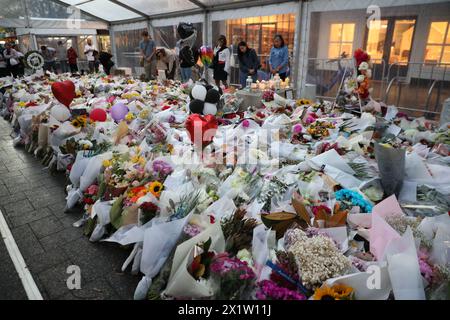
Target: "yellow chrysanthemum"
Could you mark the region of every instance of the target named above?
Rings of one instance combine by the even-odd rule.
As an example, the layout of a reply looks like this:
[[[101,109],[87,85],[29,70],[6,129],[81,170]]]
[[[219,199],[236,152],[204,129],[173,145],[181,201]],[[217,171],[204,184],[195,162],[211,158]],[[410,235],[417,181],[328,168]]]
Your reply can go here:
[[[24,108],[26,105],[26,103],[22,101],[18,103],[18,106]]]
[[[149,111],[147,110],[142,110],[139,115],[140,118],[143,119],[147,119],[149,114]]]
[[[110,167],[112,164],[113,163],[109,160],[104,160],[102,163],[103,167],[107,168],[105,167]]]
[[[150,183],[148,191],[154,195],[155,197],[159,197],[161,194],[163,188],[163,184],[158,181],[153,181],[155,182]]]
[[[138,163],[140,159],[140,156],[138,155],[136,155],[132,157],[131,160],[132,163]]]
[[[129,112],[126,116],[126,118],[125,116],[126,121],[131,121],[136,117],[132,114],[134,113]]]

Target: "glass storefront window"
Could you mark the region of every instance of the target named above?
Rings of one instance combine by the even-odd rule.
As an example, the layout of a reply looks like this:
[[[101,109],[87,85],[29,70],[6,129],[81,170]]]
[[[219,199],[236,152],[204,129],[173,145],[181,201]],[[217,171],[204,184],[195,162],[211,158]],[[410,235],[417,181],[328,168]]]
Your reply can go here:
[[[386,38],[387,33],[388,21],[386,20],[376,20],[378,21],[372,20],[374,21],[370,21],[366,49],[373,60],[381,60],[383,57]]]
[[[343,52],[351,55],[353,51],[353,44],[355,27],[355,23],[333,23],[330,27],[329,47],[328,52],[328,58],[332,59],[339,58]]]
[[[415,24],[415,20],[396,20],[395,22],[392,41],[390,54],[389,63],[408,63],[409,59],[413,36]]]
[[[118,66],[123,67],[127,67],[131,68],[138,67],[139,65],[140,54],[139,49],[139,43],[143,37],[141,35],[143,31],[148,29],[135,29],[137,30],[121,31],[114,32],[117,58]]]
[[[425,62],[432,63],[450,63],[450,41],[449,26],[449,22],[444,22],[431,22],[425,53]]]
[[[270,16],[253,17],[229,20],[225,22],[226,35],[230,46],[234,35],[239,36],[238,41],[246,41],[250,47],[256,50],[259,56],[263,70],[268,70],[268,60],[273,43],[273,39],[276,34],[281,34],[283,37],[287,46],[291,57],[292,57],[294,48],[295,26],[295,14],[282,14]],[[220,23],[215,23],[216,27],[213,31],[214,35],[222,33]]]

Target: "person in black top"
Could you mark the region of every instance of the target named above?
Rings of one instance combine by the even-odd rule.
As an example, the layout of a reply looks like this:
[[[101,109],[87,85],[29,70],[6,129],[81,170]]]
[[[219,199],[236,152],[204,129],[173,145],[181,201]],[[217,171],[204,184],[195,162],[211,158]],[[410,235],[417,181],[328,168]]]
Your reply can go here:
[[[110,75],[111,69],[114,65],[114,63],[112,60],[113,55],[110,54],[110,53],[103,51],[101,52],[100,52],[98,60],[102,65],[106,74],[109,75]]]
[[[243,41],[238,44],[238,54],[240,74],[240,83],[243,89],[246,87],[246,80],[250,75],[255,83],[257,79],[257,72],[260,66],[260,62],[255,50],[248,47],[247,42]]]

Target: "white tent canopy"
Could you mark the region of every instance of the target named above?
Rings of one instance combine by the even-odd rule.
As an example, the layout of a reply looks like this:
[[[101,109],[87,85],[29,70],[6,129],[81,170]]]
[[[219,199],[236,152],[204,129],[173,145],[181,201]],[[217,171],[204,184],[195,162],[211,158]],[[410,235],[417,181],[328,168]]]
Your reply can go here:
[[[245,4],[249,5],[254,4],[258,4],[265,1],[251,0],[162,0],[60,0],[70,6],[74,6],[85,12],[104,20],[111,22],[118,22],[128,20],[133,20],[146,19],[171,14],[193,14],[203,12],[207,10],[217,10],[233,6]]]

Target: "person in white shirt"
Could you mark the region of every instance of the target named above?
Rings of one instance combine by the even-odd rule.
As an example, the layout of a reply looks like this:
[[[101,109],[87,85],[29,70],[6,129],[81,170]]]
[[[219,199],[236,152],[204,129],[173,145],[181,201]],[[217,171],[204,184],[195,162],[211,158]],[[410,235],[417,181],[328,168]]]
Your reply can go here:
[[[14,49],[12,44],[8,42],[5,46],[5,50],[3,52],[3,57],[6,63],[7,63],[8,73],[9,73],[13,74],[14,78],[18,76],[20,72],[20,59],[23,55]]]
[[[56,50],[53,48],[44,45],[42,46],[41,47],[41,53],[44,59],[44,70],[52,72],[57,73],[56,66]]]
[[[157,70],[165,70],[167,79],[174,79],[176,68],[176,64],[177,56],[174,51],[171,50],[167,48],[160,48],[156,50],[157,66]]]
[[[217,45],[214,50],[214,57],[212,67],[214,71],[214,75],[213,77],[217,85],[219,88],[221,80],[226,89],[228,86],[228,77],[230,73],[230,62],[231,54],[230,50],[227,46],[227,40],[225,36],[221,35],[218,39]]]
[[[62,41],[58,41],[58,45],[56,49],[57,53],[56,52],[58,63],[59,65],[62,73],[66,73],[69,72],[68,62],[67,55],[67,50],[66,46]]]
[[[94,53],[96,50],[92,43],[92,39],[90,38],[87,39],[87,43],[85,46],[84,53],[87,59],[89,67],[89,72],[92,73],[95,71],[95,58]]]

